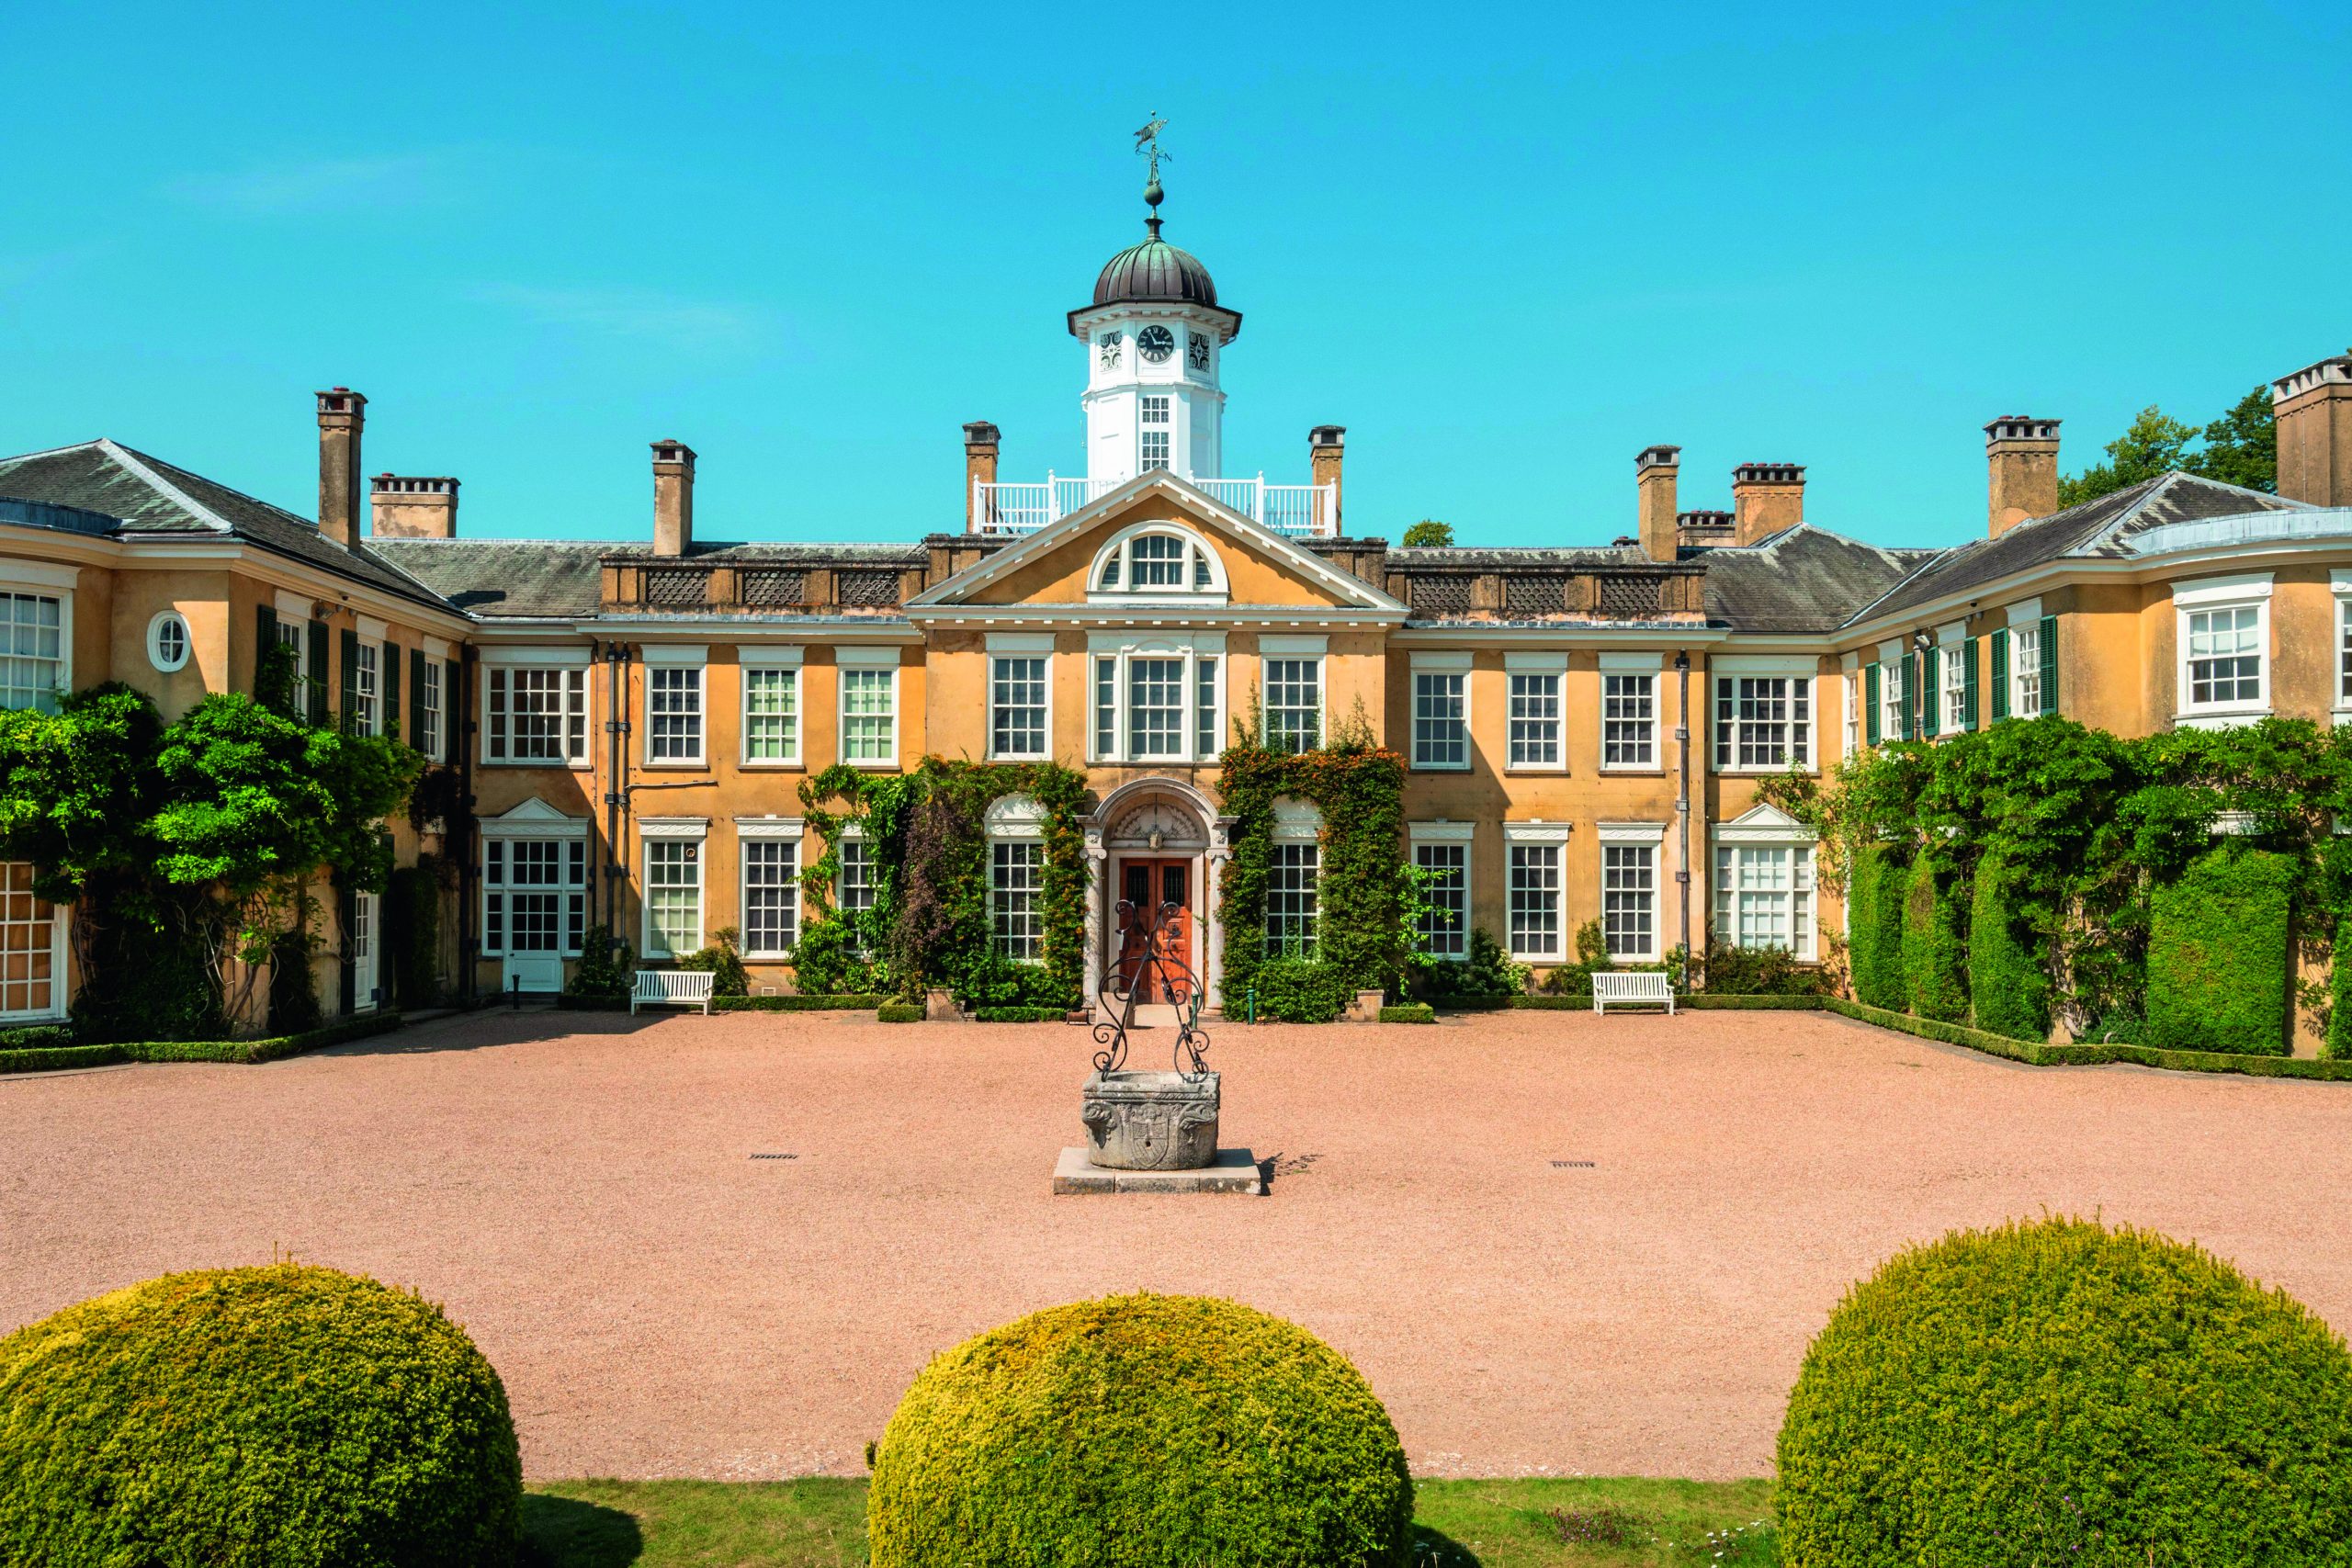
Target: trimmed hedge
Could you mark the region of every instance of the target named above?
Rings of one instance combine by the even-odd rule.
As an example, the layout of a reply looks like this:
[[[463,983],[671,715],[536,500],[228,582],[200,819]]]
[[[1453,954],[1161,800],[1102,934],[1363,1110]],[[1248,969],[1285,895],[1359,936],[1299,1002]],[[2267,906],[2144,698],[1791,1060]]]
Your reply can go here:
[[[1919,1017],[1957,1023],[1968,1018],[1965,968],[1966,938],[1960,908],[1952,894],[1952,876],[1939,868],[1932,856],[1922,853],[1915,857],[1904,891],[1901,949],[1906,1009]]]
[[[2329,988],[2331,1004],[2330,1020],[2322,1055],[2333,1060],[2352,1060],[2352,919],[2346,919],[2338,923],[2330,971]]]
[[[2202,1249],[2147,1233],[2063,1218],[1955,1234],[1899,1254],[1848,1293],[1806,1354],[1778,1442],[1779,1560],[1789,1568],[1877,1568],[1898,1561],[1957,1568],[2002,1568],[2030,1562],[2349,1564],[2352,1557],[2352,1357],[2329,1327],[2283,1292],[2263,1290]]]
[[[1295,1023],[1325,1023],[1332,1021],[1354,1000],[1354,988],[1340,967],[1287,954],[1266,960],[1258,966],[1254,978],[1259,1019]]]
[[[1040,1311],[936,1357],[915,1380],[873,1453],[867,1518],[874,1568],[1032,1568],[1040,1563],[1165,1568],[1247,1563],[1253,1568],[1407,1568],[1412,1549],[1412,1483],[1400,1443],[1380,1401],[1349,1361],[1301,1327],[1232,1302],[1135,1294]]]
[[[1379,1010],[1378,1019],[1382,1023],[1429,1024],[1435,1022],[1436,1013],[1434,1008],[1426,1003],[1407,1003],[1383,1006]]]
[[[399,1028],[403,1017],[397,1011],[388,1010],[359,1016],[297,1034],[250,1040],[211,1041],[136,1042],[75,1046],[59,1046],[0,1052],[0,1073],[96,1066],[128,1061],[153,1063],[191,1061],[254,1066]]]
[[[2246,1055],[2289,1055],[2292,1017],[2290,908],[2297,864],[2287,855],[2225,845],[2192,861],[2177,881],[2155,889],[2151,899],[2144,1043],[2160,1048],[2212,1048]]]
[[[1697,992],[1677,998],[1677,1008],[1702,1010],[1822,1010],[1824,998],[1819,993],[1799,994],[1760,994]]]
[[[923,1003],[887,1002],[876,1008],[876,1016],[877,1021],[888,1023],[905,1023],[924,1021],[927,1016],[927,1008]]]
[[[827,1010],[872,1010],[890,999],[879,994],[803,994],[770,996],[746,996],[714,998],[713,1011],[742,1011],[784,1012]]]
[[[0,1560],[26,1568],[140,1563],[169,1568],[340,1568],[347,1563],[425,1568],[514,1563],[519,1548],[520,1462],[507,1401],[498,1376],[458,1326],[418,1296],[328,1269],[285,1265],[169,1275],[79,1304],[0,1339]]]
[[[1849,957],[1852,987],[1857,998],[1866,1005],[1901,1010],[1908,1000],[1903,952],[1904,900],[1909,873],[1906,862],[1883,848],[1868,849],[1856,855],[1849,878]]]
[[[2046,1037],[2050,1024],[2050,985],[2036,945],[2019,916],[2017,900],[2018,874],[2014,868],[1996,853],[1982,858],[1975,874],[1969,936],[1969,991],[1975,1028],[2020,1040],[2039,1041]]]
[[[27,1025],[0,1031],[0,1052],[74,1045],[77,1040],[76,1031],[68,1023]]]
[[[974,1010],[975,1021],[1010,1023],[1031,1022],[1060,1022],[1067,1019],[1069,1010],[1051,1007],[1004,1006],[1001,1007],[982,1007]]]
[[[2237,1073],[2247,1076],[2352,1082],[2352,1062],[2190,1050],[2170,1050],[2121,1042],[2081,1042],[2062,1045],[2020,1041],[1966,1027],[1918,1019],[1895,1010],[1870,1008],[1838,997],[1822,998],[1822,1008],[1867,1023],[1928,1039],[1973,1049],[2030,1066],[2092,1066],[2121,1063],[2177,1071]]]

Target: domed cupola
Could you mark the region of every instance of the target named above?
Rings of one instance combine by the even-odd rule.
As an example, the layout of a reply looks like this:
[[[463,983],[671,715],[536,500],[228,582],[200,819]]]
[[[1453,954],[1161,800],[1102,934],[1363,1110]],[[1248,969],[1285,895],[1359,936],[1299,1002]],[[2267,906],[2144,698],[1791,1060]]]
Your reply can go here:
[[[1138,152],[1149,152],[1154,163],[1144,194],[1149,211],[1145,240],[1115,254],[1098,274],[1090,305],[1069,312],[1069,331],[1086,344],[1090,379],[1082,402],[1088,419],[1088,478],[1097,484],[1115,483],[1151,469],[1167,469],[1187,479],[1221,473],[1222,352],[1239,333],[1241,314],[1219,305],[1211,273],[1196,256],[1161,239],[1160,187],[1156,120],[1139,138]]]

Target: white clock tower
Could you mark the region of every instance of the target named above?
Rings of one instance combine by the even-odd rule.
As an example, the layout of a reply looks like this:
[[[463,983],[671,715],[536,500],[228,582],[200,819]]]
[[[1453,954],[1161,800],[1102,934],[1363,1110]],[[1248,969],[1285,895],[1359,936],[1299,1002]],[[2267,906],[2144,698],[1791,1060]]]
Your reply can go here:
[[[1163,199],[1155,151],[1153,170],[1146,189],[1148,239],[1111,257],[1097,278],[1091,305],[1069,312],[1069,331],[1085,345],[1090,378],[1084,396],[1089,490],[1105,489],[1148,470],[1162,468],[1188,479],[1215,478],[1222,473],[1220,368],[1223,348],[1238,336],[1242,316],[1217,304],[1214,281],[1199,259],[1161,239],[1158,208]]]

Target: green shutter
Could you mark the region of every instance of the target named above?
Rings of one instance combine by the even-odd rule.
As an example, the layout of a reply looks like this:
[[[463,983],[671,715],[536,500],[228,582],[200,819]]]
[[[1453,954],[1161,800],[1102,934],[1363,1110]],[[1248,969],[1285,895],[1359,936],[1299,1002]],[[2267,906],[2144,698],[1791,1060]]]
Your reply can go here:
[[[2041,714],[2054,715],[2059,712],[2058,662],[2057,654],[2057,618],[2053,615],[2044,615],[2041,621],[2040,643],[2041,682]]]
[[[1934,739],[1939,733],[1941,710],[1939,671],[1940,649],[1932,645],[1921,651],[1920,661],[1922,682],[1921,728],[1924,738]]]
[[[340,637],[341,673],[341,703],[337,722],[345,733],[350,733],[358,709],[358,651],[360,640],[355,629],[345,629]]]
[[[277,615],[273,604],[265,603],[256,606],[256,646],[253,692],[257,701],[262,697],[263,674],[277,637]]]
[[[1979,671],[1978,637],[1969,637],[1962,645],[1963,666],[1962,720],[1964,728],[1972,732],[1980,728],[1979,711]]]
[[[350,1017],[356,1010],[356,955],[353,950],[353,931],[356,925],[356,891],[346,885],[338,888],[338,942],[339,952],[338,993],[340,1014]]]
[[[309,719],[313,726],[323,726],[327,720],[327,694],[329,671],[329,628],[322,621],[313,620],[309,625],[309,643],[307,658]]]
[[[461,758],[464,735],[462,717],[467,706],[467,694],[460,686],[459,665],[456,660],[444,660],[442,756],[445,761]]]
[[[1917,653],[1906,653],[1902,660],[1903,700],[1902,709],[1905,722],[1905,739],[1917,741],[1920,737],[1920,661]]]
[[[380,650],[381,715],[380,734],[396,737],[402,734],[400,701],[401,687],[400,649],[387,641]]]
[[[1995,631],[1992,637],[1992,659],[1991,678],[1993,685],[1991,715],[1994,721],[1997,722],[2009,716],[2009,682],[2010,639],[2008,630],[2005,627]]]
[[[1874,747],[1881,743],[1882,666],[1873,661],[1865,667],[1864,695],[1864,731],[1867,744]]]
[[[423,699],[426,680],[427,659],[422,649],[412,649],[410,655],[409,686],[410,690],[407,737],[411,745],[422,748],[424,735],[424,708]]]

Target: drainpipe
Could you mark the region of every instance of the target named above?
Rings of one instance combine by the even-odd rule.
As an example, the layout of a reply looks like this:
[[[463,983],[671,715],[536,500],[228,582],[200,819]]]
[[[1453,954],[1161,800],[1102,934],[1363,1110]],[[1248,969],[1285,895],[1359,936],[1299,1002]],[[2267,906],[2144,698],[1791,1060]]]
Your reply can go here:
[[[609,761],[605,801],[606,811],[604,919],[610,940],[619,940],[618,907],[621,869],[620,818],[626,797],[627,735],[630,732],[627,657],[621,643],[606,643],[604,655],[607,670]]]
[[[1677,875],[1681,944],[1686,958],[1685,988],[1692,988],[1699,963],[1691,948],[1691,894],[1692,833],[1690,780],[1691,755],[1691,733],[1690,722],[1690,660],[1687,649],[1678,650],[1675,665],[1679,683],[1677,740],[1679,759],[1676,810],[1680,846]]]
[[[474,761],[478,743],[478,723],[473,694],[479,687],[478,649],[469,641],[460,648],[458,691],[444,694],[450,729],[456,743],[458,804],[456,821],[444,824],[457,842],[445,841],[445,852],[454,851],[459,870],[458,928],[458,994],[461,1001],[471,1002],[478,993],[479,942],[478,918],[481,869],[480,833],[473,824]]]

